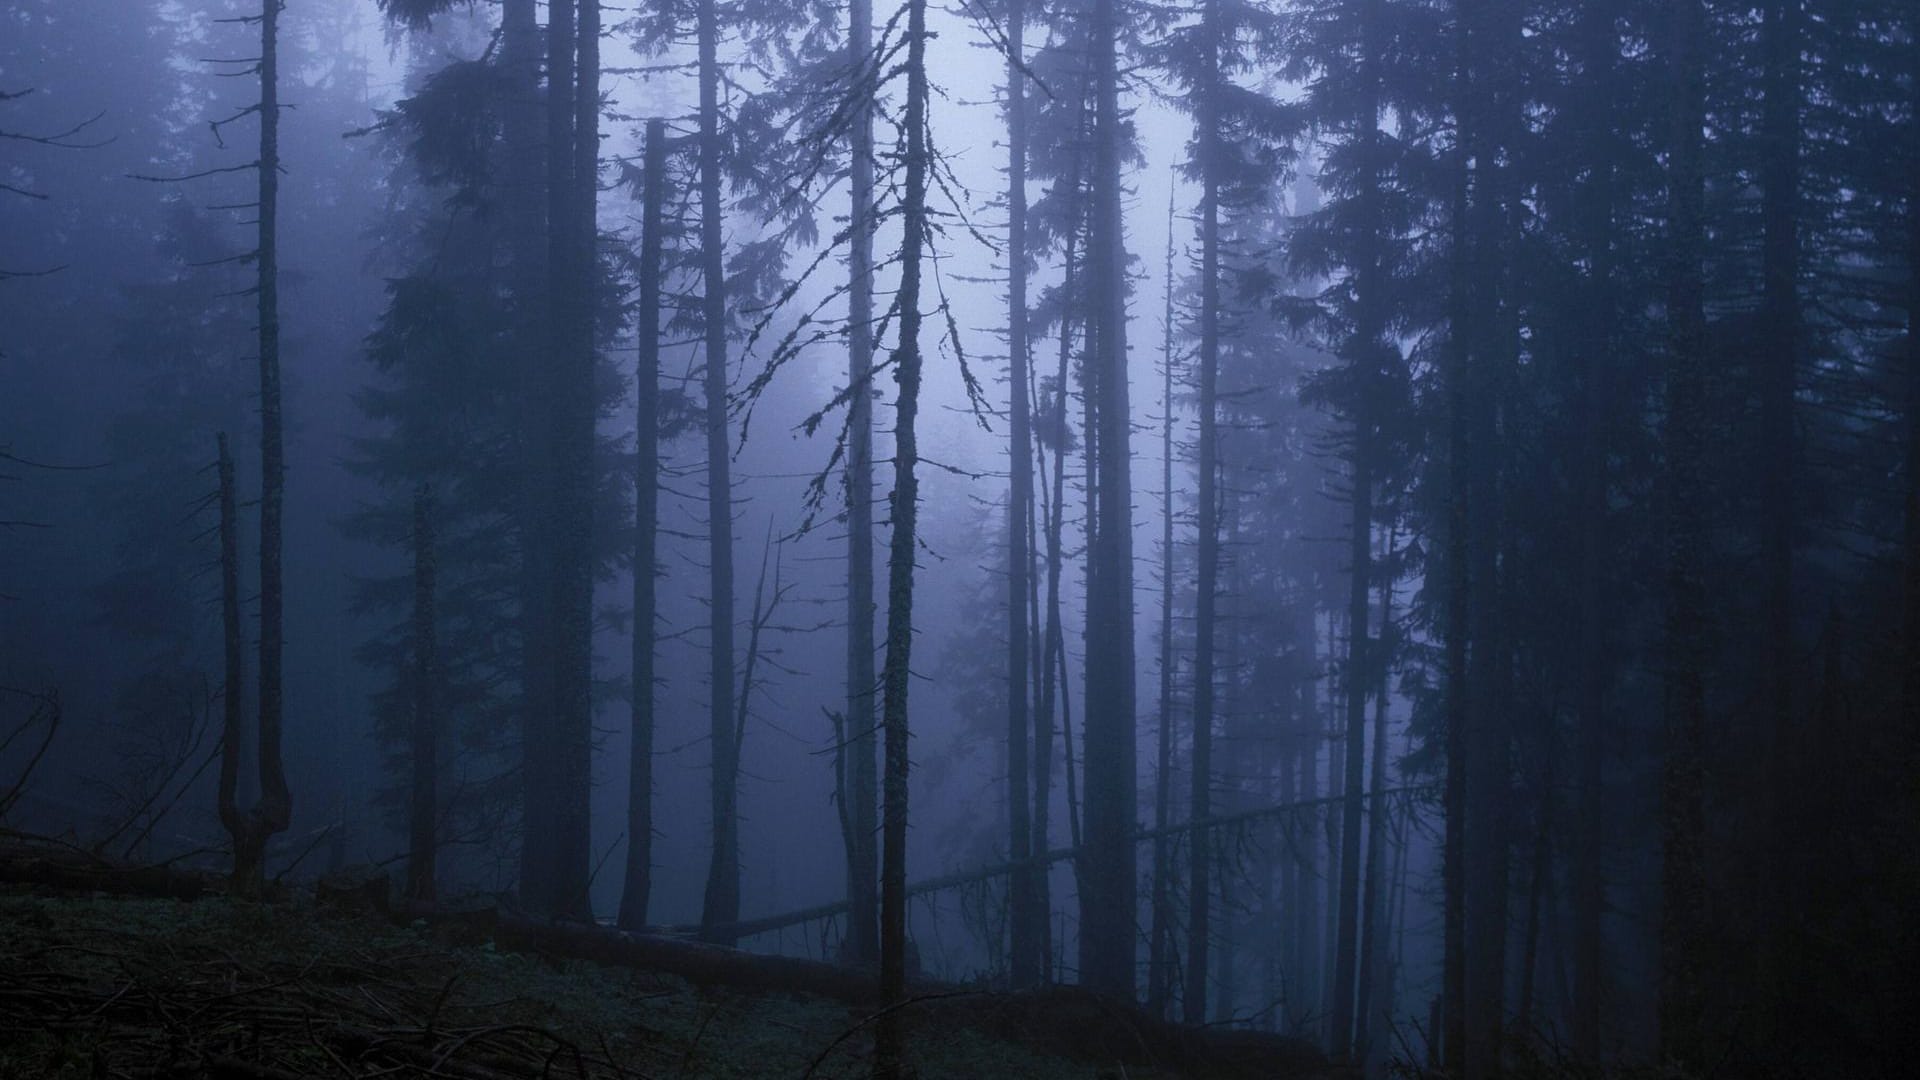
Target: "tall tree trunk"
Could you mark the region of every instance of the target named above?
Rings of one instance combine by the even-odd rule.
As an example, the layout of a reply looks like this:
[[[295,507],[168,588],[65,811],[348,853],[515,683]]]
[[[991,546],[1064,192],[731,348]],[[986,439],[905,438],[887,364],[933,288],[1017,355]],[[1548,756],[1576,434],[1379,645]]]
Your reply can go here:
[[[1278,917],[1274,922],[1278,975],[1282,986],[1277,1016],[1278,1032],[1295,1035],[1304,1019],[1300,996],[1302,953],[1294,928],[1298,920],[1302,878],[1297,837],[1295,833],[1296,815],[1290,815],[1278,823]],[[1283,804],[1297,802],[1297,742],[1293,727],[1297,722],[1295,695],[1283,692],[1276,705],[1275,726],[1277,745],[1277,800]]]
[[[552,802],[542,794],[552,787],[548,712],[553,695],[552,629],[548,607],[552,513],[548,500],[548,396],[551,388],[548,281],[546,111],[540,96],[541,33],[534,0],[502,0],[503,138],[500,167],[512,197],[505,200],[517,392],[515,525],[517,534],[522,821],[519,881],[521,902],[532,911],[547,909],[546,883],[553,879],[551,846],[541,840],[555,833]]]
[[[1360,941],[1360,895],[1362,810],[1364,801],[1366,704],[1373,680],[1369,648],[1373,490],[1374,399],[1382,379],[1385,325],[1379,246],[1379,135],[1382,15],[1377,0],[1370,0],[1362,14],[1361,99],[1356,121],[1363,175],[1359,189],[1359,222],[1355,263],[1356,321],[1347,359],[1354,376],[1349,455],[1350,480],[1349,567],[1345,677],[1345,747],[1336,959],[1329,1051],[1337,1061],[1351,1057]]]
[[[1219,126],[1221,24],[1217,0],[1206,0],[1201,9],[1201,74],[1195,111],[1202,188],[1199,223],[1201,252],[1198,375],[1199,420],[1196,507],[1197,576],[1189,819],[1198,822],[1211,816],[1215,644],[1219,565],[1219,475],[1218,396],[1220,278],[1220,178],[1223,149]],[[1188,948],[1183,1015],[1188,1024],[1206,1023],[1212,863],[1208,830],[1196,828],[1189,837]]]
[[[555,717],[562,730],[556,863],[559,910],[571,918],[591,919],[592,819],[594,564],[593,538],[594,454],[596,437],[595,336],[598,272],[597,241],[600,0],[577,0],[577,38],[572,105],[566,234],[569,250],[562,331],[565,347],[555,441],[560,542],[556,551],[557,656]]]
[[[1061,591],[1064,566],[1063,550],[1068,386],[1072,348],[1072,306],[1078,272],[1077,225],[1069,229],[1065,248],[1062,294],[1066,301],[1061,320],[1056,381],[1057,390],[1049,423],[1055,437],[1044,544],[1047,576],[1039,706],[1034,723],[1032,850],[1044,851],[1050,847],[1050,830],[1055,702],[1065,696],[1059,681],[1064,645],[1064,630]],[[1045,871],[1041,872],[1034,903],[1043,916],[1041,952],[1044,957],[1052,957],[1050,885]]]
[[[847,751],[852,757],[849,773],[850,826],[848,947],[852,961],[869,964],[878,960],[878,787],[875,728],[875,641],[872,404],[871,368],[874,350],[873,239],[875,153],[873,129],[872,82],[881,78],[873,43],[871,0],[850,0],[849,47],[858,75],[849,167],[851,194],[849,252],[849,379],[854,391],[849,400],[846,473],[848,521]]]
[[[1908,259],[1906,357],[1907,464],[1904,529],[1905,573],[1904,664],[1904,709],[1909,739],[1920,740],[1920,13],[1908,18],[1911,95],[1908,137],[1908,169],[1911,185],[1907,195]]]
[[[223,668],[221,761],[217,795],[217,814],[236,847],[235,890],[245,887],[248,881],[240,876],[239,856],[248,821],[237,805],[241,756],[245,741],[244,718],[244,641],[241,617],[237,500],[234,465],[227,434],[217,435],[217,459],[222,622],[223,636]]]
[[[727,405],[728,381],[728,342],[721,195],[724,142],[719,127],[719,24],[715,0],[701,0],[698,12],[699,128],[701,251],[704,291],[706,416],[710,587],[710,637],[711,857],[702,910],[703,939],[713,944],[732,945],[735,939],[726,927],[738,921],[740,902],[737,793],[738,755],[733,726],[734,658],[734,590],[731,489]]]
[[[536,701],[545,715],[527,748],[529,829],[524,840],[536,874],[522,878],[529,905],[543,914],[589,918],[590,830],[592,568],[591,521],[593,421],[592,382],[593,186],[597,151],[597,0],[550,0],[548,28],[547,143],[547,339],[553,354],[543,395],[544,460],[536,467],[543,513],[541,553],[549,563],[541,575],[536,625],[543,627],[545,683]]]
[[[1298,865],[1294,936],[1297,965],[1293,980],[1301,1037],[1307,1037],[1307,1022],[1324,1015],[1323,966],[1326,936],[1320,908],[1322,874],[1314,838],[1320,822],[1310,819],[1292,845]],[[1308,660],[1297,678],[1294,728],[1291,737],[1298,780],[1296,798],[1304,802],[1322,797],[1319,781],[1319,751],[1324,740],[1319,698],[1318,621],[1316,602],[1309,584],[1304,583],[1297,604],[1294,652]]]
[[[1165,285],[1163,323],[1162,375],[1163,379],[1161,588],[1158,722],[1155,773],[1154,823],[1156,830],[1165,830],[1171,819],[1174,706],[1174,500],[1173,496],[1174,410],[1174,233],[1176,206],[1174,185],[1169,185],[1168,230],[1164,269]],[[1168,1014],[1173,985],[1171,837],[1157,834],[1152,847],[1151,912],[1147,1005],[1155,1016],[1164,1019]]]
[[[1390,689],[1384,643],[1388,639],[1393,617],[1393,582],[1391,574],[1382,573],[1379,584],[1380,655],[1373,656],[1369,681],[1375,697],[1375,710],[1369,759],[1366,851],[1363,878],[1361,940],[1356,1003],[1353,1061],[1365,1065],[1373,1049],[1370,1040],[1390,1023],[1391,1015],[1379,1006],[1388,995],[1384,987],[1387,965],[1386,935],[1388,931],[1387,898],[1382,878],[1388,831],[1387,820],[1386,785]],[[1384,557],[1391,561],[1394,546],[1393,529],[1389,528]]]
[[[1795,710],[1794,538],[1796,533],[1794,400],[1801,335],[1799,212],[1800,208],[1801,63],[1800,0],[1767,0],[1763,13],[1762,215],[1763,219],[1761,341],[1764,352],[1760,362],[1763,610],[1760,629],[1769,729],[1774,842],[1770,846],[1775,887],[1772,932],[1783,968],[1775,976],[1784,1023],[1806,1014],[1803,985],[1784,951],[1799,912],[1802,889],[1796,853],[1803,830],[1796,828],[1797,788]]]
[[[1098,399],[1098,530],[1089,562],[1093,604],[1087,615],[1091,629],[1087,670],[1099,676],[1089,680],[1085,727],[1087,871],[1081,898],[1080,968],[1083,983],[1093,990],[1130,999],[1134,992],[1135,856],[1135,715],[1130,426],[1125,315],[1125,259],[1122,212],[1117,0],[1096,0],[1091,19],[1095,106],[1094,159],[1089,257],[1094,351],[1090,357]]]
[[[895,426],[894,486],[890,503],[892,527],[889,556],[887,647],[882,678],[884,747],[880,989],[884,1010],[876,1035],[874,1075],[881,1080],[894,1080],[906,1076],[904,1019],[900,1011],[906,992],[906,848],[908,817],[910,659],[918,497],[917,421],[922,364],[919,342],[923,245],[926,239],[926,195],[928,180],[928,80],[926,66],[926,0],[908,0],[906,132],[898,341],[893,358],[898,391]]]
[[[1007,614],[1009,852],[1013,861],[1024,861],[1031,852],[1031,806],[1029,776],[1029,625],[1026,606],[1032,559],[1028,513],[1033,500],[1032,439],[1028,389],[1030,358],[1027,322],[1026,275],[1026,108],[1024,58],[1024,1],[1013,0],[1007,15],[1008,233],[1008,332],[1010,416],[1009,579]],[[1043,870],[1028,867],[1013,874],[1010,884],[1010,944],[1012,981],[1016,987],[1032,986],[1040,980],[1039,917],[1034,905],[1035,878]]]
[[[1581,1060],[1597,1063],[1601,1055],[1601,998],[1605,977],[1601,927],[1605,904],[1604,849],[1604,788],[1610,608],[1607,602],[1608,470],[1617,297],[1615,281],[1618,137],[1614,124],[1618,57],[1613,3],[1592,4],[1581,21],[1579,46],[1590,104],[1582,139],[1591,157],[1590,177],[1579,193],[1583,246],[1591,265],[1589,294],[1580,301],[1590,315],[1583,338],[1579,491],[1580,650],[1576,836],[1572,860],[1573,924],[1572,1048]]]
[[[545,354],[545,370],[530,377],[534,392],[528,500],[532,504],[528,559],[529,717],[524,741],[525,801],[521,891],[525,906],[547,916],[574,915],[584,903],[587,857],[584,831],[577,845],[570,783],[576,724],[572,703],[573,659],[569,602],[573,571],[571,440],[567,419],[574,391],[580,297],[577,292],[575,113],[576,0],[551,0],[548,6],[545,117],[546,270],[539,335]]]
[[[1466,968],[1467,794],[1469,790],[1471,694],[1469,636],[1472,624],[1469,537],[1469,421],[1472,296],[1469,215],[1472,179],[1468,142],[1473,113],[1469,0],[1456,0],[1454,11],[1456,123],[1450,217],[1448,328],[1445,362],[1448,437],[1445,643],[1445,722],[1446,774],[1444,783],[1442,1016],[1439,1058],[1449,1076],[1466,1076],[1467,981]]]
[[[1668,358],[1666,415],[1663,433],[1667,470],[1665,680],[1663,699],[1664,752],[1662,774],[1662,896],[1658,1006],[1660,1054],[1667,1061],[1685,1068],[1700,1064],[1702,1008],[1701,938],[1705,925],[1703,752],[1706,720],[1704,681],[1705,649],[1704,523],[1702,512],[1705,414],[1704,193],[1702,166],[1705,12],[1702,0],[1674,0],[1668,45],[1672,99],[1668,167]]]
[[[654,702],[658,559],[659,435],[659,366],[663,248],[662,226],[666,183],[666,122],[651,118],[646,127],[643,164],[642,217],[639,275],[640,292],[637,316],[635,514],[632,591],[631,739],[629,760],[628,847],[619,922],[623,929],[637,929],[647,924],[652,881]]]
[[[1508,807],[1511,787],[1510,712],[1512,664],[1505,617],[1504,503],[1508,463],[1502,425],[1510,386],[1519,355],[1518,317],[1512,286],[1517,195],[1509,156],[1519,132],[1515,57],[1523,47],[1518,12],[1510,0],[1477,0],[1468,16],[1473,74],[1468,86],[1466,145],[1474,164],[1473,197],[1468,208],[1471,267],[1466,483],[1472,514],[1468,533],[1469,633],[1470,726],[1473,751],[1466,802],[1466,830],[1474,839],[1466,854],[1466,1068],[1470,1075],[1499,1076],[1505,1039],[1510,853]]]
[[[410,748],[411,752],[410,823],[407,877],[407,897],[416,902],[432,903],[436,893],[437,762],[439,735],[437,689],[438,670],[435,581],[434,499],[429,485],[422,484],[416,492],[413,529],[413,693]]]
[[[261,400],[260,609],[258,747],[259,800],[235,840],[234,880],[242,893],[258,894],[264,885],[265,848],[269,838],[289,827],[292,805],[282,762],[284,621],[283,560],[284,481],[285,477],[278,283],[277,231],[281,158],[279,147],[278,30],[282,0],[265,0],[261,15],[260,108],[256,268],[257,338]]]

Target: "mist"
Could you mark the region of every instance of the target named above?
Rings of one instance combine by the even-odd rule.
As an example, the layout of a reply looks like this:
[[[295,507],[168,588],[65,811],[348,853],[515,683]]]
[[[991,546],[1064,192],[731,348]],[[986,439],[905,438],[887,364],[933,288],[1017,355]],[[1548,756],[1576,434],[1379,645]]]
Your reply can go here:
[[[1920,870],[1920,13],[1910,0],[642,0],[13,0],[0,10],[0,970],[24,1020],[0,1023],[0,1075],[156,1075],[542,1075],[565,1046],[579,1075],[1166,1076],[1885,1076],[1906,1052]],[[383,994],[380,1014],[297,1034],[272,1018],[364,986]],[[47,956],[118,956],[125,986]],[[214,1024],[222,979],[253,1013]]]

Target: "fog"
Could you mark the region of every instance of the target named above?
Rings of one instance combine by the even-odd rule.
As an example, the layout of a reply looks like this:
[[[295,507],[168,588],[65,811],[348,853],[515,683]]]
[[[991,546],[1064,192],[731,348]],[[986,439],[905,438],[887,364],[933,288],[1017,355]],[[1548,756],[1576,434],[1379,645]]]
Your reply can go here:
[[[109,865],[229,873],[242,896],[372,877],[419,918],[477,909],[871,971],[888,1006],[911,978],[1011,994],[1071,983],[1158,1020],[1260,1032],[1367,1075],[1880,1075],[1910,996],[1920,695],[1920,24],[1909,0],[1285,0],[884,1],[288,0],[264,20],[257,0],[13,0],[0,11],[0,827]],[[848,599],[862,538],[849,499],[861,467],[871,470],[871,611]],[[856,398],[871,400],[871,459],[861,464]],[[875,1075],[898,1065],[882,1023]]]

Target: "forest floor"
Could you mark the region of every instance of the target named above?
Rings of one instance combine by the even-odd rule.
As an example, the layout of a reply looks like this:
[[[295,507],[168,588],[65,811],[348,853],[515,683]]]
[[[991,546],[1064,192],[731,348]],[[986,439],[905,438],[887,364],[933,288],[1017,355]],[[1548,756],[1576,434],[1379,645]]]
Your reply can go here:
[[[0,1078],[206,1077],[242,1080],[435,1076],[459,1080],[547,1077],[580,1080],[771,1077],[810,1080],[866,1076],[870,1068],[874,1006],[841,998],[700,980],[624,964],[603,964],[510,946],[465,928],[340,910],[299,895],[263,905],[210,896],[189,901],[0,882]],[[1269,1036],[1241,1043],[1209,1037],[1204,1055],[1170,1049],[1086,995],[1027,996],[944,988],[926,990],[908,1012],[912,1061],[920,1077],[1138,1080],[1237,1076],[1306,1077],[1328,1075],[1310,1052]]]

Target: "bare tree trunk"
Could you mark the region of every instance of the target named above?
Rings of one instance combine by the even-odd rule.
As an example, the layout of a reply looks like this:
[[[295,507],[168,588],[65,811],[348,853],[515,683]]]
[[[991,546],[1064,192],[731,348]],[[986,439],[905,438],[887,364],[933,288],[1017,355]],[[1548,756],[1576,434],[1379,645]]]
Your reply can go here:
[[[260,379],[262,457],[258,751],[259,800],[235,837],[234,880],[241,893],[257,895],[264,886],[265,845],[271,836],[287,829],[293,809],[282,762],[284,625],[283,616],[284,425],[282,412],[277,242],[280,167],[278,73],[278,29],[282,0],[265,0],[261,14],[260,133],[256,266],[257,334]]]
[[[724,143],[719,127],[718,17],[715,0],[701,0],[698,12],[700,207],[705,329],[705,374],[710,580],[710,737],[712,760],[711,793],[711,859],[702,908],[703,937],[712,944],[733,945],[733,938],[721,928],[738,921],[740,899],[737,795],[738,752],[733,730],[734,626],[732,511],[727,406],[728,383],[726,306],[721,194]]]
[[[878,960],[878,790],[875,729],[875,641],[872,406],[874,391],[870,384],[873,352],[873,237],[874,161],[873,108],[866,82],[880,78],[874,55],[871,0],[851,0],[849,42],[852,59],[861,72],[851,143],[850,182],[852,196],[849,250],[849,379],[854,391],[849,400],[847,466],[848,554],[847,751],[852,757],[848,787],[850,832],[848,945],[851,959],[862,964]]]
[[[1173,482],[1174,256],[1175,192],[1170,184],[1168,208],[1168,232],[1164,266],[1165,284],[1162,362],[1163,379],[1161,592],[1158,720],[1154,812],[1155,828],[1164,829],[1171,819],[1175,652],[1173,638],[1174,516]],[[1173,987],[1173,925],[1170,838],[1157,838],[1152,849],[1151,916],[1147,1005],[1157,1018],[1167,1018]]]
[[[438,671],[435,578],[434,501],[430,486],[422,484],[416,493],[413,534],[414,588],[413,633],[413,706],[411,724],[410,836],[407,884],[407,899],[430,904],[436,896],[437,761],[439,736],[437,688]]]
[[[1202,73],[1196,101],[1196,131],[1201,172],[1200,237],[1201,248],[1198,377],[1199,416],[1196,515],[1197,577],[1189,815],[1195,822],[1211,817],[1213,727],[1215,708],[1215,643],[1220,561],[1218,393],[1220,288],[1220,169],[1222,152],[1218,112],[1221,30],[1217,0],[1206,0],[1201,9]],[[1188,947],[1183,1016],[1188,1024],[1206,1023],[1212,856],[1208,832],[1197,829],[1189,838]]]
[[[632,591],[631,737],[629,758],[628,845],[619,924],[624,929],[637,929],[647,924],[652,879],[654,702],[658,559],[659,434],[659,359],[663,249],[662,222],[666,191],[666,133],[664,120],[652,119],[647,122],[643,162],[642,221],[639,274],[640,294],[637,316],[635,516]]]
[[[1088,988],[1131,1000],[1135,984],[1136,859],[1131,838],[1136,810],[1134,648],[1130,426],[1125,315],[1125,260],[1122,213],[1117,0],[1096,0],[1090,21],[1095,99],[1095,129],[1089,264],[1092,271],[1093,351],[1090,358],[1098,394],[1098,529],[1088,568],[1092,580],[1088,669],[1099,676],[1090,680],[1086,704],[1087,839],[1090,850],[1081,902],[1081,978]]]
[[[1705,648],[1704,525],[1698,499],[1702,498],[1705,416],[1704,189],[1701,164],[1704,85],[1705,12],[1701,0],[1675,0],[1668,48],[1673,92],[1669,151],[1668,298],[1669,363],[1664,441],[1667,463],[1665,683],[1663,701],[1664,750],[1662,776],[1662,899],[1658,1004],[1660,1056],[1684,1068],[1700,1064],[1702,1008],[1701,937],[1705,932],[1703,753],[1706,721],[1704,678]]]
[[[1032,559],[1028,513],[1033,501],[1033,456],[1028,384],[1030,363],[1026,292],[1026,105],[1024,61],[1024,0],[1013,0],[1007,15],[1008,231],[1008,329],[1010,413],[1009,580],[1007,609],[1009,857],[1019,862],[1032,851],[1029,769],[1029,630],[1026,605]],[[1034,906],[1036,869],[1015,872],[1010,883],[1010,974],[1016,988],[1039,983],[1043,957],[1038,951],[1040,914]]]
[[[923,245],[926,239],[926,195],[928,180],[928,81],[926,67],[926,0],[908,0],[905,176],[898,340],[893,359],[897,383],[895,481],[890,504],[891,516],[886,657],[883,672],[884,749],[880,991],[885,1011],[877,1028],[873,1075],[880,1080],[896,1080],[906,1075],[904,1018],[898,1007],[904,1002],[906,987],[906,846],[908,818],[910,660],[918,499],[916,430],[922,365],[919,343]]]

